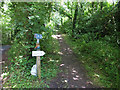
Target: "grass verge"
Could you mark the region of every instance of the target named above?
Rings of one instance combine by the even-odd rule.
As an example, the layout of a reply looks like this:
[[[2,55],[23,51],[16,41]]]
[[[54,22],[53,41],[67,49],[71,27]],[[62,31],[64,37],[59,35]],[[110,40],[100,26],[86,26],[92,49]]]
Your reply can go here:
[[[94,85],[102,87],[111,88],[116,88],[120,85],[118,85],[119,81],[119,76],[117,67],[118,65],[119,56],[119,52],[117,47],[113,47],[112,45],[106,44],[108,42],[100,41],[92,41],[87,43],[84,41],[79,40],[81,39],[77,40],[73,40],[68,36],[65,34],[62,35],[66,41],[70,46],[71,48],[77,56],[78,58],[83,64],[85,68],[88,72],[88,74],[89,78],[93,81]]]

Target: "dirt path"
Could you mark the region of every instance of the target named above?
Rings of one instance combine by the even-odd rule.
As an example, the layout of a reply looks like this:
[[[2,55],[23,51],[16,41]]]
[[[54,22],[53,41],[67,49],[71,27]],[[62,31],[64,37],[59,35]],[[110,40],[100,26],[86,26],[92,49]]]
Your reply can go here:
[[[6,81],[7,78],[3,80],[3,77],[1,75],[4,69],[7,68],[8,70],[8,65],[11,63],[8,62],[8,58],[7,53],[11,46],[9,45],[2,45],[4,46],[0,46],[0,70],[1,68],[0,75],[0,88],[2,88],[2,84]]]
[[[11,46],[9,45],[2,45],[4,46],[0,46],[0,53],[2,56],[0,63],[3,63],[4,65],[5,61],[7,61],[7,53]]]
[[[53,79],[50,83],[50,88],[95,88],[95,87],[91,81],[87,78],[86,73],[86,72],[82,66],[82,64],[77,59],[70,48],[65,42],[61,36],[62,35],[55,35],[54,38],[55,36],[57,40],[58,39],[60,44],[61,50],[60,55],[61,53],[62,58],[62,62],[60,66],[60,70],[61,70],[63,71],[59,73],[56,78]]]

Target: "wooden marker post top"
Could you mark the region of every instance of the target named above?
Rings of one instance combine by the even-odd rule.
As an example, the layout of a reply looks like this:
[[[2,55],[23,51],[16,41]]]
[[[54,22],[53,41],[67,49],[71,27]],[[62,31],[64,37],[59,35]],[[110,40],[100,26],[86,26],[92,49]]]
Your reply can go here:
[[[34,34],[34,38],[38,39],[42,39],[42,34]]]
[[[36,47],[34,48],[40,49],[39,40],[40,39],[42,39],[42,34],[34,34],[34,38],[38,39],[37,40]]]

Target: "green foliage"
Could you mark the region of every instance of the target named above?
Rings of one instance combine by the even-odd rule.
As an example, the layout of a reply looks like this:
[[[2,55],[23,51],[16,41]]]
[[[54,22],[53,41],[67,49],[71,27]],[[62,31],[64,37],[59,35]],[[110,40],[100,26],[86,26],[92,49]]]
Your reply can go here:
[[[120,52],[117,50],[120,48],[116,47],[115,47],[109,43],[105,41],[98,40],[94,41],[84,42],[88,39],[83,40],[79,39],[75,41],[74,42],[69,39],[71,38],[66,37],[65,38],[70,45],[71,47],[78,56],[80,59],[84,64],[91,75],[90,76],[95,79],[95,81],[95,82],[100,83],[101,81],[101,85],[104,85],[104,87],[115,87],[113,88],[117,87],[119,81],[118,77],[119,78],[118,68],[119,66],[119,61],[120,55],[119,57]],[[96,78],[93,76],[96,72],[97,73],[101,76],[100,77]],[[98,80],[96,80],[97,78]],[[93,68],[95,69],[92,69]]]
[[[71,31],[72,25],[72,24],[71,20],[66,20],[68,21],[65,21],[61,28],[61,32],[66,33],[69,35],[73,34],[72,33],[72,29]],[[71,22],[71,23],[70,24],[70,22]]]
[[[59,46],[57,40],[54,39],[51,43],[54,47],[50,47],[49,53],[50,51],[51,53],[51,50],[55,51],[50,54],[46,53],[47,54],[43,57],[41,57],[41,81],[39,81],[38,77],[32,76],[30,73],[31,68],[36,62],[36,61],[35,57],[34,57],[30,59],[29,60],[29,56],[23,56],[29,54],[27,53],[26,52],[28,51],[26,51],[28,47],[21,48],[23,47],[22,45],[21,47],[17,44],[16,43],[17,47],[16,45],[17,49],[18,47],[22,50],[18,52],[15,48],[12,47],[9,52],[13,56],[9,57],[9,59],[11,63],[10,69],[9,72],[8,70],[9,74],[3,78],[10,76],[9,80],[5,83],[3,87],[16,88],[45,88],[45,87],[49,88],[49,82],[52,78],[56,76],[56,75],[59,71],[58,67],[60,63],[60,56],[55,53],[59,52],[59,48],[58,48]],[[25,53],[22,53],[24,51]],[[16,57],[13,57],[14,56]]]
[[[10,15],[9,15],[11,18],[11,25],[12,23],[14,27],[13,36],[13,42],[14,42],[13,44],[10,52],[15,52],[14,54],[10,53],[9,53],[12,58],[14,58],[18,55],[22,55],[21,54],[26,56],[26,54],[30,55],[32,50],[34,49],[36,41],[36,39],[34,39],[34,35],[35,33],[39,33],[43,35],[43,39],[40,41],[41,47],[41,49],[47,52],[49,52],[50,46],[52,46],[51,44],[51,40],[52,30],[44,26],[48,21],[48,19],[47,18],[50,12],[49,11],[48,3],[33,3],[35,2],[29,3],[25,3],[19,2],[21,3],[10,3],[9,5]],[[44,47],[47,45],[48,48]],[[16,49],[16,51],[12,51],[14,50]],[[14,17],[13,15],[14,13]],[[42,12],[43,11],[45,12]],[[20,13],[17,13],[18,12]]]
[[[109,3],[105,2],[98,3],[96,2],[91,3],[87,2],[89,3],[78,3],[79,9],[78,7],[78,12],[74,31],[72,26],[74,22],[71,23],[70,19],[69,19],[65,22],[64,23],[61,28],[61,32],[67,34],[68,37],[67,38],[65,37],[67,41],[71,46],[71,47],[76,54],[77,54],[80,59],[84,64],[86,68],[89,72],[89,76],[96,82],[100,85],[106,87],[114,87],[114,88],[118,87],[119,79],[119,75],[118,70],[120,63],[120,59],[119,61],[120,55],[120,45],[119,41],[120,33],[118,28],[119,26],[119,19],[118,21],[119,15],[117,14],[120,8],[118,6],[114,6],[113,4],[110,5]],[[70,5],[66,4],[65,4],[67,7],[67,9],[70,9]],[[71,7],[74,11],[75,14],[75,8]]]
[[[49,87],[48,84],[49,80],[53,77],[55,77],[58,71],[58,65],[60,61],[60,57],[56,54],[59,50],[57,41],[52,38],[51,35],[53,34],[50,25],[46,25],[48,24],[50,20],[51,8],[52,7],[51,3],[47,3],[29,2],[13,2],[8,4],[8,11],[7,15],[10,19],[9,23],[11,27],[9,31],[9,29],[4,29],[7,30],[4,32],[8,32],[8,30],[11,34],[10,40],[13,42],[11,47],[8,53],[9,57],[8,59],[10,63],[9,71],[8,71],[10,76],[9,80],[5,83],[4,87],[17,88],[38,88]],[[42,80],[40,81],[39,82],[38,77],[35,77],[30,74],[30,71],[32,67],[36,62],[36,61],[35,57],[32,57],[32,51],[35,50],[36,41],[38,41],[34,38],[34,34],[37,33],[42,34],[43,38],[40,41],[40,50],[42,50],[46,53],[44,57],[41,57],[42,63],[41,74],[42,72]],[[7,34],[3,32],[3,35]],[[4,27],[6,28],[7,24]],[[54,56],[53,54],[54,52]]]
[[[71,45],[75,53],[82,58],[80,60],[84,63],[87,69],[93,73],[89,75],[93,78],[98,82],[103,83],[100,85],[104,85],[104,87],[118,87],[117,83],[119,82],[118,67],[120,63],[119,58],[120,58],[119,54],[120,54],[119,50],[120,42],[120,33],[119,28],[120,24],[119,22],[120,18],[119,14],[120,8],[120,1],[117,6],[111,5],[106,2],[95,2],[89,3],[91,2],[83,3],[71,2],[67,2],[63,5],[59,3],[58,4],[49,2],[40,3],[36,2],[13,2],[5,4],[8,5],[8,9],[6,11],[3,6],[0,12],[2,16],[1,20],[5,19],[0,25],[2,28],[2,34],[3,38],[2,40],[3,44],[7,44],[12,43],[12,46],[9,52],[9,59],[11,62],[11,75],[10,79],[6,85],[6,86],[10,85],[12,87],[22,87],[24,82],[25,85],[24,87],[31,87],[34,82],[33,87],[48,87],[42,80],[39,84],[37,78],[30,76],[30,69],[35,62],[35,58],[31,58],[31,53],[35,46],[36,40],[34,37],[34,33],[39,33],[43,35],[43,39],[40,42],[40,48],[47,53],[45,57],[42,57],[43,61],[42,62],[42,78],[49,79],[57,74],[57,66],[53,65],[57,62],[58,56],[54,57],[48,55],[57,52],[55,45],[51,36],[53,33],[54,29],[60,27],[61,32],[66,33],[72,41]],[[79,10],[75,15],[75,10]],[[54,11],[57,11],[55,16]],[[76,15],[76,20],[74,19]],[[16,73],[13,71],[17,71]],[[4,6],[4,4],[1,5]]]
[[[2,34],[2,39],[1,40],[2,40],[2,44],[9,44],[12,43],[10,41],[12,41],[10,39],[11,38],[11,32],[12,30],[11,30],[12,26],[10,27],[10,16],[7,15],[9,12],[8,11],[4,11],[4,9],[2,7],[0,11],[0,15],[1,15],[0,20],[1,21],[0,26],[2,31],[1,34]],[[3,11],[4,11],[4,12]]]

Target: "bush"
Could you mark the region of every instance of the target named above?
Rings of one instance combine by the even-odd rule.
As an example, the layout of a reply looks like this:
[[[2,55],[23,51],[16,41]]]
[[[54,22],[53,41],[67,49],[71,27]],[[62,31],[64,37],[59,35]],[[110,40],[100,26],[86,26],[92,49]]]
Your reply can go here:
[[[118,85],[118,79],[117,79],[119,75],[118,74],[118,67],[119,63],[120,53],[118,49],[120,48],[116,47],[112,47],[114,46],[109,43],[105,41],[95,40],[97,41],[91,41],[87,43],[85,42],[80,42],[80,46],[77,48],[82,56],[84,56],[86,59],[83,60],[87,60],[86,63],[87,61],[90,62],[97,64],[98,68],[104,72],[101,73],[104,73],[106,77],[110,77],[107,80],[111,82],[113,85],[111,86],[115,86],[114,87]],[[89,58],[90,56],[92,58]],[[88,58],[86,58],[87,56]],[[88,61],[89,59],[90,61]]]
[[[98,82],[96,82],[101,84],[101,85],[105,87],[109,87],[110,89],[110,87],[114,88],[118,87],[119,77],[118,68],[120,63],[119,58],[120,58],[120,54],[119,47],[114,47],[114,45],[112,43],[105,40],[94,40],[92,39],[92,35],[86,34],[80,36],[80,39],[77,39],[73,41],[69,38],[65,38],[73,50],[84,64],[86,68],[87,69],[90,76],[93,77],[94,80],[96,80],[94,76],[94,74],[98,73],[101,76],[97,78]]]

